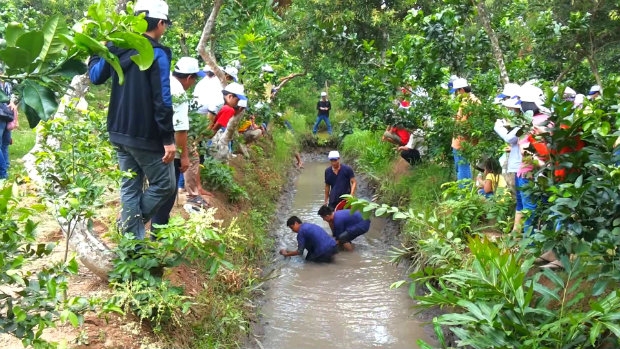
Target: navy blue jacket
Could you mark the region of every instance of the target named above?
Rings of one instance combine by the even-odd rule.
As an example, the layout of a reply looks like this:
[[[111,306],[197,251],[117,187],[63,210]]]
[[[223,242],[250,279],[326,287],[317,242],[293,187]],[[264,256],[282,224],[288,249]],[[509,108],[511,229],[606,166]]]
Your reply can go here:
[[[118,76],[110,64],[99,56],[92,56],[89,61],[89,78],[95,84],[103,84],[112,76],[112,86],[107,121],[107,128],[109,133],[110,141],[115,144],[124,145],[149,151],[164,152],[163,145],[174,144],[174,139],[172,99],[170,89],[170,76],[171,54],[170,49],[160,44],[149,36],[145,35],[153,47],[155,56],[153,64],[147,69],[143,71],[131,60],[131,56],[136,54],[137,50],[119,48],[109,44],[108,47],[113,54],[117,56],[124,74],[124,84],[120,86]]]

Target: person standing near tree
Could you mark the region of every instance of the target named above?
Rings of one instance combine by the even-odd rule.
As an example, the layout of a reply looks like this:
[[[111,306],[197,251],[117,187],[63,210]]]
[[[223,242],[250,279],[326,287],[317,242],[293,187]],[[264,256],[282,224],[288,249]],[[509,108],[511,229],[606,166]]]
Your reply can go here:
[[[321,92],[321,99],[317,103],[317,110],[318,112],[317,119],[313,127],[313,134],[317,134],[319,124],[324,121],[327,127],[328,134],[331,135],[332,133],[332,129],[331,124],[329,119],[329,115],[331,108],[331,104],[327,97],[327,92]]]
[[[351,167],[340,163],[340,156],[338,151],[330,151],[328,155],[331,164],[332,165],[325,170],[325,189],[324,204],[334,209],[335,209],[341,201],[340,196],[347,194],[354,195],[357,185],[354,172]]]
[[[122,171],[131,173],[132,177],[123,177],[121,188],[121,214],[120,229],[125,234],[133,234],[136,239],[145,239],[145,225],[163,204],[174,194],[176,187],[174,167],[173,163],[176,153],[174,136],[172,98],[170,88],[170,72],[171,50],[159,43],[171,22],[168,16],[168,5],[162,0],[138,0],[134,7],[135,15],[144,14],[148,26],[144,35],[154,49],[154,61],[148,69],[142,71],[131,58],[137,51],[116,47],[109,43],[108,48],[118,59],[124,74],[124,84],[119,84],[119,77],[109,63],[99,56],[91,56],[88,63],[90,80],[95,84],[103,84],[111,77],[113,81],[111,91],[107,122],[110,141],[116,149],[119,166]],[[149,186],[144,190],[144,179],[148,180]]]
[[[472,92],[467,80],[463,78],[459,78],[454,80],[451,92],[456,94],[460,101],[460,105],[457,113],[455,117],[455,121],[457,125],[466,121],[468,116],[463,110],[468,104],[473,103],[479,104],[480,102]],[[451,145],[453,153],[456,171],[458,181],[465,179],[472,180],[471,166],[468,160],[463,155],[461,142],[468,139],[462,135],[454,135]]]
[[[0,81],[0,89],[5,96],[9,98],[9,102],[5,103],[1,103],[0,108],[0,180],[8,179],[8,172],[10,163],[9,156],[9,146],[12,142],[11,134],[13,129],[18,126],[18,115],[17,108],[12,99],[12,87],[10,83],[4,81]]]
[[[197,157],[195,150],[188,143],[188,132],[190,128],[189,113],[189,98],[186,93],[196,82],[199,76],[203,76],[205,73],[199,69],[198,60],[190,57],[182,57],[176,64],[170,79],[171,93],[173,97],[173,122],[175,133],[175,143],[177,150],[174,162],[175,170],[175,183],[178,183],[181,173],[185,173],[190,166],[190,156]],[[170,197],[159,209],[155,215],[151,218],[151,224],[162,225],[168,224],[171,210],[176,199],[176,189],[175,194]]]

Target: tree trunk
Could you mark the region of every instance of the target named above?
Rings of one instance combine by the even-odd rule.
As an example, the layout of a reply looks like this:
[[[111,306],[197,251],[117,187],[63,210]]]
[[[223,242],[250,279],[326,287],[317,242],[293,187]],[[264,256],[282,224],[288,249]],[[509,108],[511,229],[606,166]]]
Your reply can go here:
[[[210,66],[220,81],[225,81],[225,75],[218,65],[213,50],[213,45],[211,44],[213,40],[213,31],[215,27],[217,17],[223,2],[223,0],[215,0],[214,2],[212,11],[203,28],[202,34],[196,49],[206,64]]]
[[[478,16],[483,27],[489,38],[491,45],[493,55],[497,63],[499,69],[500,75],[500,82],[504,85],[510,82],[505,64],[502,51],[496,34],[491,25],[483,0],[473,0],[476,7],[478,11]]]
[[[597,85],[602,86],[602,81],[601,79],[596,61],[592,55],[587,55],[587,59],[591,70],[595,78]]]

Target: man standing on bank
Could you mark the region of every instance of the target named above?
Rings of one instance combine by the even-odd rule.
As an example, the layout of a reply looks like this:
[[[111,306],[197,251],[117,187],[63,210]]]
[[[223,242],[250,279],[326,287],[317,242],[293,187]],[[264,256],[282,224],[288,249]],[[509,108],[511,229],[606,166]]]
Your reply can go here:
[[[329,100],[327,100],[327,92],[321,92],[321,99],[317,103],[317,118],[312,131],[315,136],[317,132],[319,124],[324,121],[327,127],[327,131],[330,136],[332,132],[331,124],[329,119],[329,115],[331,108],[331,104]]]
[[[134,175],[122,178],[121,193],[121,229],[124,234],[132,234],[141,241],[145,236],[145,225],[157,211],[176,192],[175,173],[173,162],[176,152],[173,123],[173,111],[170,81],[171,49],[158,43],[171,23],[168,17],[168,5],[162,0],[138,0],[134,8],[136,16],[144,12],[147,28],[143,36],[147,38],[154,51],[154,61],[148,69],[142,71],[131,58],[136,54],[135,50],[116,47],[108,43],[109,51],[117,57],[124,74],[124,84],[119,84],[119,77],[109,63],[99,56],[91,56],[88,63],[90,80],[96,85],[105,83],[109,78],[113,80],[107,119],[107,128],[110,140],[116,151],[120,169]],[[147,190],[143,189],[145,177],[149,184]]]
[[[340,210],[335,212],[333,209],[328,206],[323,206],[318,210],[318,215],[322,217],[323,220],[329,223],[332,233],[338,244],[348,251],[352,251],[353,249],[352,241],[359,236],[367,233],[370,227],[370,220],[364,219],[359,211],[351,213],[349,209]]]
[[[328,155],[331,164],[332,165],[325,170],[325,185],[324,204],[336,210],[337,205],[342,201],[340,196],[346,194],[355,195],[355,191],[357,185],[354,173],[351,167],[340,163],[340,156],[338,151],[330,151]]]
[[[291,251],[282,248],[279,253],[286,257],[295,256],[299,255],[303,257],[304,249],[308,251],[306,258],[307,261],[322,263],[332,262],[334,254],[337,252],[336,241],[321,227],[312,223],[304,223],[296,216],[291,216],[287,221],[287,225],[293,232],[297,234],[298,249]]]

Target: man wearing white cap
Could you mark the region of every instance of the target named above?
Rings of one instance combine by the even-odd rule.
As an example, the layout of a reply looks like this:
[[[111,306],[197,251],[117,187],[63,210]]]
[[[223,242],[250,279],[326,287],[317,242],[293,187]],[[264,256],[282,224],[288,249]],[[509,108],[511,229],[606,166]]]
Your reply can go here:
[[[173,111],[174,109],[173,121],[177,151],[174,162],[175,168],[175,182],[178,182],[181,173],[185,173],[185,187],[189,196],[195,193],[198,193],[197,178],[199,178],[199,161],[198,156],[194,149],[188,143],[188,132],[190,127],[189,114],[189,100],[186,91],[192,87],[200,76],[204,76],[205,72],[199,69],[198,59],[188,57],[181,57],[175,65],[170,79],[171,91],[173,98]],[[170,213],[176,199],[176,189],[175,195],[171,196],[160,208],[151,220],[152,225],[163,225],[168,224]]]
[[[590,89],[588,93],[588,97],[590,100],[594,100],[600,98],[601,96],[601,89],[600,85],[593,85]]]
[[[148,27],[143,35],[152,46],[154,51],[154,60],[151,66],[143,72],[132,60],[135,50],[115,47],[109,42],[108,47],[111,53],[118,57],[119,63],[124,73],[124,83],[119,85],[119,77],[108,62],[96,55],[89,58],[89,78],[95,84],[104,84],[109,78],[113,79],[107,121],[107,126],[110,140],[116,149],[120,170],[134,174],[122,179],[121,194],[121,203],[122,207],[120,227],[124,234],[133,234],[136,239],[143,239],[145,235],[145,224],[174,193],[176,186],[173,162],[176,152],[174,136],[172,98],[170,88],[170,72],[171,50],[158,42],[171,23],[168,17],[168,5],[163,0],[137,0],[134,9],[136,15],[143,15]],[[145,177],[149,184],[147,190],[143,189]]]
[[[325,170],[325,183],[324,204],[332,208],[337,210],[342,208],[341,200],[340,196],[347,194],[354,195],[357,186],[354,172],[351,167],[340,163],[340,156],[339,151],[329,151],[328,158],[330,160],[331,166]]]
[[[317,109],[318,113],[316,121],[313,127],[313,134],[317,134],[319,124],[324,121],[327,127],[328,134],[332,135],[332,131],[331,124],[329,119],[329,115],[331,108],[331,104],[327,97],[327,92],[321,92],[321,99],[317,103]]]

